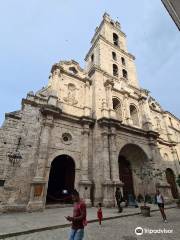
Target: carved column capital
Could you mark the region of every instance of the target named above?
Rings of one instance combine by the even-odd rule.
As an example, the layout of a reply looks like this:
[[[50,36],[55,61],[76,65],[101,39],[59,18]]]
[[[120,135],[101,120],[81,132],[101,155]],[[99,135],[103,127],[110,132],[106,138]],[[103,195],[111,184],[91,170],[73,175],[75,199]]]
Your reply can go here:
[[[110,87],[111,89],[114,85],[114,81],[111,79],[107,79],[104,84],[105,87],[108,88]]]

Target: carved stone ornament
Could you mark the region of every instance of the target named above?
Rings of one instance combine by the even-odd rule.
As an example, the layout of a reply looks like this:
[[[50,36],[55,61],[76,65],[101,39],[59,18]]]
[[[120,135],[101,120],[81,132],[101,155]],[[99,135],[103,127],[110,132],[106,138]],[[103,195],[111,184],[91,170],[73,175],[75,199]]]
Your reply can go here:
[[[64,101],[69,104],[72,105],[76,105],[78,102],[75,97],[76,95],[76,88],[74,84],[70,83],[69,85],[68,83],[68,90],[67,97],[64,98]]]

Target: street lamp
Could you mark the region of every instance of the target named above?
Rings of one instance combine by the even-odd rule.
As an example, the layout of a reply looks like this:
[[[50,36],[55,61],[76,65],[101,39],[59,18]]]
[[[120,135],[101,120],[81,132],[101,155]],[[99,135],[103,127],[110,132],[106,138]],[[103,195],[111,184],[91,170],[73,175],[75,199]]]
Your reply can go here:
[[[14,166],[17,165],[19,166],[21,161],[22,157],[19,151],[18,151],[21,141],[21,136],[18,141],[18,144],[16,150],[13,152],[9,152],[7,155],[11,164]]]

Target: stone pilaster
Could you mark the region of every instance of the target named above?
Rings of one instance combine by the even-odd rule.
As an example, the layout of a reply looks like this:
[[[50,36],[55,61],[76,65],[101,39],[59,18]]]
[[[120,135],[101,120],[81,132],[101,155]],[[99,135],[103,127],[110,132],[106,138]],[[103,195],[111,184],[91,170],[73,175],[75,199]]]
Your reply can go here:
[[[111,126],[111,131],[109,135],[109,140],[110,158],[111,174],[111,178],[114,183],[116,183],[114,182],[120,183],[119,176],[119,172],[118,159],[118,155],[116,145],[116,129],[112,127]]]
[[[111,80],[106,80],[106,82],[104,84],[106,92],[106,99],[107,105],[109,112],[109,117],[112,118],[116,118],[116,114],[114,110],[113,109],[112,94],[112,89],[114,85],[114,82]]]
[[[91,110],[90,105],[90,85],[89,81],[86,81],[84,87],[84,116],[90,116],[90,108]]]
[[[84,128],[82,132],[83,137],[82,138],[82,159],[81,164],[82,162],[81,167],[82,165],[81,174],[82,172],[81,177],[83,178],[80,178],[84,181],[88,180],[88,166],[89,150],[89,126],[87,125],[85,126],[84,127]]]
[[[84,128],[82,132],[83,137],[82,140],[82,151],[81,168],[81,179],[79,183],[80,195],[85,201],[88,206],[90,206],[91,205],[90,196],[91,181],[89,179],[89,168],[88,170],[89,162],[89,125],[84,125]]]
[[[38,159],[37,164],[36,177],[40,178],[44,178],[45,176],[45,168],[47,164],[48,152],[49,143],[50,137],[51,129],[53,126],[53,116],[47,116],[44,120],[41,134],[40,139],[39,153],[37,157]]]
[[[130,108],[128,100],[129,96],[128,93],[125,93],[124,96],[124,114],[126,122],[128,125],[132,125],[132,122],[130,114]]]
[[[109,147],[110,155],[109,153],[110,159],[110,163],[111,175],[111,179],[113,184],[111,193],[112,195],[111,197],[114,202],[113,204],[114,206],[116,205],[115,196],[115,192],[117,187],[119,187],[123,192],[123,183],[120,181],[119,176],[119,169],[118,158],[118,154],[116,144],[116,129],[112,127],[111,126],[111,131],[109,135]]]
[[[46,179],[46,169],[48,158],[48,151],[51,129],[53,126],[53,117],[51,116],[46,116],[43,123],[42,132],[41,130],[39,149],[37,156],[37,163],[36,174],[34,178],[31,183],[30,198],[29,202],[27,206],[27,210],[30,211],[41,209],[43,209],[45,204],[45,194],[46,190],[45,188],[47,183],[45,177]]]
[[[108,134],[108,130],[104,129],[103,130],[102,134],[103,144],[103,152],[102,154],[103,158],[103,162],[104,176],[104,180],[108,182],[109,180],[110,182],[111,178],[110,173],[111,175],[110,167],[109,152],[109,143]]]
[[[114,199],[112,198],[113,194],[113,183],[111,180],[111,169],[109,155],[109,142],[108,129],[104,127],[102,134],[103,144],[102,160],[103,164],[104,176],[104,181],[102,185],[103,189],[103,205],[107,207],[110,206],[112,206],[114,203]]]

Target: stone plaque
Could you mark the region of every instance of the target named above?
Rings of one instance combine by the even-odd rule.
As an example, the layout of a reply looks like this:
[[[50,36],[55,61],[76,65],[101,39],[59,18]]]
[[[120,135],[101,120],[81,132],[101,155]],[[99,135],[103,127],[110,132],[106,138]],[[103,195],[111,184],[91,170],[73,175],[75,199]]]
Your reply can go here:
[[[38,184],[34,186],[34,197],[40,197],[42,194],[43,189],[43,185],[39,184]]]

